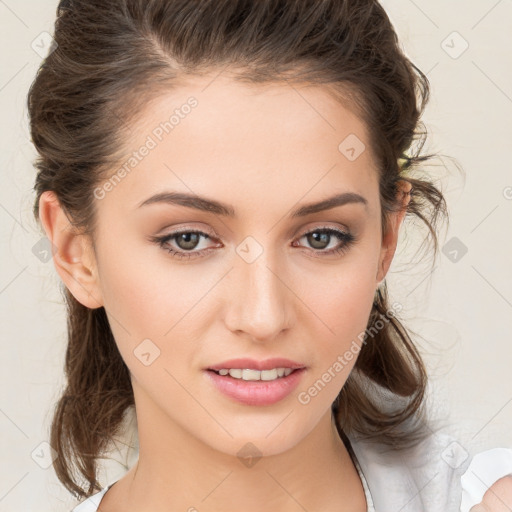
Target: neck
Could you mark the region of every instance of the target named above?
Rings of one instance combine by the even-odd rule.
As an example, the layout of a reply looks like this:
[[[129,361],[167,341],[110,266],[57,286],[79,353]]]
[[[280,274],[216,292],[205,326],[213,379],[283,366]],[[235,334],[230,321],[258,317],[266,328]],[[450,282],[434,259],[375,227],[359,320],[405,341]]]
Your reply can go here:
[[[110,502],[105,496],[101,511],[110,512],[106,502],[112,503],[115,496],[116,507],[123,501],[118,510],[144,512],[156,512],[174,510],[197,511],[260,512],[263,507],[284,512],[304,510],[342,511],[367,510],[361,482],[346,447],[339,435],[329,409],[312,430],[299,443],[288,450],[274,455],[258,457],[257,448],[250,444],[242,445],[238,457],[223,453],[202,442],[175,423],[167,424],[165,432],[158,432],[151,420],[141,424],[138,420],[139,444],[139,460],[123,479],[123,485],[117,486],[117,496],[112,495]],[[146,411],[142,418],[150,418]]]

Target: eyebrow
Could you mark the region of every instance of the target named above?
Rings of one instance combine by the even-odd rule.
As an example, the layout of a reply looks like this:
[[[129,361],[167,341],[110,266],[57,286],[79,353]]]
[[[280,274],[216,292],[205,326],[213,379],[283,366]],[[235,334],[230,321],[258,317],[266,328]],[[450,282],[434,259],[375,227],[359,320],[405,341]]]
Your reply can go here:
[[[183,206],[232,218],[237,217],[234,208],[230,205],[205,197],[184,193],[170,191],[158,193],[148,198],[139,204],[137,208],[157,203],[160,203]],[[367,210],[368,204],[367,199],[357,193],[349,192],[345,192],[314,203],[308,203],[294,210],[290,214],[290,218],[299,218],[319,212],[352,203],[364,205]]]

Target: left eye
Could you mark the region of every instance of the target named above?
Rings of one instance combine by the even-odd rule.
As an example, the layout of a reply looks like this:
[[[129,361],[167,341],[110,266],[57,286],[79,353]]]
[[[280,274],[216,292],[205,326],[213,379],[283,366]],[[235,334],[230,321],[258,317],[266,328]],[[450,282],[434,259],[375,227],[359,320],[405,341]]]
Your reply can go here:
[[[193,230],[187,230],[185,231],[175,232],[162,237],[151,237],[151,240],[170,253],[175,257],[182,259],[185,258],[189,259],[203,256],[212,251],[214,247],[209,247],[199,250],[195,250],[200,241],[201,237],[207,239],[211,238],[209,234],[201,231]],[[298,241],[305,237],[314,250],[313,252],[317,253],[322,256],[335,253],[340,254],[346,251],[356,239],[354,235],[336,229],[324,227],[315,229],[307,232],[297,239]],[[332,240],[333,236],[339,240],[339,244],[333,248],[325,250]],[[179,247],[176,249],[168,243],[172,240]]]
[[[308,232],[303,235],[298,239],[306,238],[308,242],[315,248],[320,250],[323,252],[331,253],[331,250],[325,251],[326,247],[323,246],[328,245],[332,240],[333,236],[347,244],[352,235],[334,229],[328,228],[323,228],[321,229],[316,229],[312,231]]]

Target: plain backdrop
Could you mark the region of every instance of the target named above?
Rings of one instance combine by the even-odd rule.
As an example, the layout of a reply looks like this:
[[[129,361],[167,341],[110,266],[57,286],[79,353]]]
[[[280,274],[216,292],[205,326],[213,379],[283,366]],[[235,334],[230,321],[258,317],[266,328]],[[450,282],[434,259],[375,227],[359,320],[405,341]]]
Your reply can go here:
[[[392,297],[403,304],[402,317],[425,356],[430,375],[429,399],[433,410],[445,423],[445,430],[457,439],[459,456],[499,446],[512,447],[512,241],[512,170],[510,154],[512,135],[512,4],[511,0],[388,0],[384,2],[408,56],[426,73],[432,85],[432,96],[424,118],[430,136],[425,150],[445,155],[429,168],[447,197],[451,223],[440,234],[440,254],[431,273],[431,257],[418,257],[418,225],[406,220],[401,236],[399,248],[387,279]],[[30,142],[27,121],[26,94],[42,58],[37,50],[42,31],[52,33],[57,0],[0,0],[1,65],[0,70],[0,233],[2,248],[0,275],[1,354],[2,358],[0,418],[1,440],[0,511],[68,511],[76,503],[57,480],[51,466],[52,451],[47,442],[51,410],[64,383],[63,368],[66,334],[65,311],[53,260],[41,258],[42,234],[32,217],[35,151]],[[136,458],[135,450],[124,450],[123,444],[104,467],[102,478],[104,485],[121,476]]]

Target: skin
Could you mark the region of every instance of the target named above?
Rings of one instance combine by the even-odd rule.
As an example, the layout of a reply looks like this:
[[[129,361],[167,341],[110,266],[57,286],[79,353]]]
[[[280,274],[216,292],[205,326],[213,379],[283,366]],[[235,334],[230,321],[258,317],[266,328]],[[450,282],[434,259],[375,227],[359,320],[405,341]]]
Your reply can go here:
[[[472,507],[470,512],[508,512],[512,511],[512,476],[509,475],[498,480],[490,487],[484,495],[481,503]]]
[[[351,345],[365,329],[377,286],[384,278],[391,263],[405,210],[391,215],[388,236],[382,237],[377,173],[365,125],[356,114],[333,99],[323,87],[281,84],[250,86],[213,73],[161,95],[146,108],[123,145],[127,155],[141,146],[154,129],[193,94],[199,103],[122,181],[97,202],[98,222],[95,244],[73,230],[52,192],[41,195],[40,218],[49,239],[55,244],[54,263],[61,278],[76,298],[88,308],[105,307],[118,348],[132,375],[140,446],[138,463],[106,493],[99,509],[105,512],[183,510],[260,512],[263,503],[270,510],[366,511],[363,487],[351,459],[332,422],[331,406],[356,362],[355,356],[306,406],[298,401],[298,395],[313,385]],[[265,406],[244,405],[227,398],[209,383],[203,368],[234,357],[262,359],[282,355],[308,366],[297,390],[276,404]],[[232,219],[182,206],[159,204],[136,208],[142,201],[163,189],[198,194],[232,205],[238,215]],[[147,238],[185,228],[211,233],[212,239],[201,237],[192,252],[214,247],[206,256],[180,260]],[[348,204],[296,219],[288,219],[289,210],[349,190],[365,197],[369,205]],[[320,253],[343,244],[333,235],[321,247],[305,235],[325,226],[354,234],[358,239],[342,255]],[[352,162],[337,147],[349,134],[355,134],[368,148]],[[250,264],[235,251],[246,237],[254,237],[263,252]],[[133,352],[145,338],[160,349],[160,355],[146,367]],[[263,456],[249,468],[236,453],[250,441]],[[176,239],[168,242],[175,250],[188,250]]]

